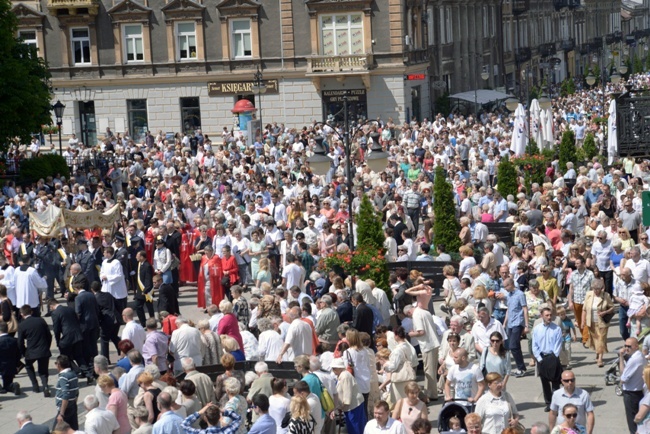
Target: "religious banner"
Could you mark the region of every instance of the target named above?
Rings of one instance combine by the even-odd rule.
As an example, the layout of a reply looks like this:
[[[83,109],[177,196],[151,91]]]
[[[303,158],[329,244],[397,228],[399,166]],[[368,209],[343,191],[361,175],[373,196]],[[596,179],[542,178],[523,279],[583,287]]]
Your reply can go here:
[[[120,217],[120,209],[117,204],[103,213],[97,210],[77,211],[63,210],[53,205],[48,206],[46,210],[42,212],[29,212],[30,228],[41,236],[50,238],[58,236],[61,230],[66,227],[82,229],[103,228],[111,227]]]

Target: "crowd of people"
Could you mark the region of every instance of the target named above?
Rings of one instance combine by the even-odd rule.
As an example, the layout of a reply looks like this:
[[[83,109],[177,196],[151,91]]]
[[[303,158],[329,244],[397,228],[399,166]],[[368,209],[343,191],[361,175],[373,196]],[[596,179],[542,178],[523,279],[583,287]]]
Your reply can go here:
[[[499,162],[510,153],[513,117],[485,114],[478,118],[454,115],[396,125],[391,119],[366,123],[354,133],[350,156],[345,154],[341,126],[332,121],[297,129],[274,123],[266,125],[263,136],[250,141],[226,128],[216,139],[198,131],[170,138],[148,134],[140,144],[108,129],[99,146],[86,146],[73,136],[64,155],[71,169],[69,178],[54,174],[26,187],[7,182],[2,189],[0,223],[0,365],[3,393],[24,394],[14,377],[25,368],[33,392],[55,397],[54,432],[79,432],[78,401],[83,400],[86,433],[196,433],[333,434],[343,424],[349,433],[431,433],[431,405],[437,401],[468,403],[465,417],[438,418],[450,432],[521,433],[520,413],[507,385],[536,369],[540,378],[548,420],[534,424],[531,433],[594,433],[596,422],[589,394],[576,384],[570,347],[578,340],[594,351],[596,366],[603,367],[609,357],[608,328],[616,312],[624,345],[617,355],[629,433],[650,433],[649,367],[646,363],[650,342],[643,332],[650,323],[649,301],[650,243],[641,219],[641,195],[650,180],[648,161],[624,157],[617,166],[606,167],[598,158],[582,167],[554,162],[547,169],[545,182],[510,198],[499,195],[497,173]],[[323,259],[335,252],[346,252],[356,239],[356,213],[365,194],[384,223],[387,262],[444,261],[444,283],[437,289],[415,268],[395,268],[386,287],[325,268]],[[590,120],[604,113],[601,87],[554,100],[554,130],[557,137],[568,128],[576,132],[577,147],[588,130],[603,144],[606,133]],[[29,212],[46,210],[50,205],[72,210],[106,210],[118,204],[121,218],[108,228],[65,228],[56,237],[45,236],[30,226]],[[454,189],[462,246],[457,253],[433,243],[433,168],[443,166]],[[333,165],[324,178],[312,173],[307,160],[322,136]],[[178,305],[181,285],[196,293],[196,304],[207,316],[194,324]],[[387,169],[375,174],[365,162],[375,139],[390,153]],[[491,222],[512,223],[512,242],[505,243],[488,228]],[[276,363],[292,363],[300,380],[292,382],[273,374]],[[53,337],[58,350],[56,388],[51,390],[48,372]],[[26,411],[16,416],[22,432],[39,432]],[[430,301],[436,289],[443,293],[442,313],[430,311]],[[214,381],[196,368],[214,365],[224,370]],[[85,378],[96,392],[80,398],[79,381]],[[647,76],[632,77],[637,86],[647,86]],[[254,362],[254,372],[244,372],[242,362]],[[418,369],[425,371],[423,385],[416,383]],[[37,140],[29,148],[34,155],[40,150]],[[352,174],[346,173],[346,160],[352,161]]]

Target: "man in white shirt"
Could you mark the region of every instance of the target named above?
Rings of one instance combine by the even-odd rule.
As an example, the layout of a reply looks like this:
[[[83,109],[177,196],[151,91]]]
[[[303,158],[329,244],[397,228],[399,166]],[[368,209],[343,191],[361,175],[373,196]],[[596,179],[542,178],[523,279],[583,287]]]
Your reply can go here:
[[[207,311],[210,316],[209,321],[210,328],[213,332],[217,332],[219,323],[224,316],[224,314],[219,311],[217,305],[211,304],[213,305],[208,306]]]
[[[621,372],[621,385],[623,392],[623,398],[627,423],[630,433],[635,432],[637,427],[635,421],[635,417],[639,410],[639,404],[644,395],[644,387],[643,372],[647,362],[639,348],[639,344],[637,338],[628,338],[625,342],[624,348],[621,348],[619,355],[619,372]],[[630,356],[626,363],[625,359],[626,355]]]
[[[84,425],[84,430],[86,434],[118,434],[120,430],[120,426],[114,414],[108,410],[99,408],[99,401],[95,395],[88,395],[84,398],[83,402],[87,412]]]
[[[374,410],[373,412],[374,418],[366,423],[363,434],[406,434],[406,431],[401,421],[391,418],[388,403],[384,401],[377,401],[374,406]]]
[[[180,317],[176,320],[177,329],[172,332],[169,350],[173,354],[175,359],[174,364],[174,370],[176,374],[184,371],[180,360],[186,357],[191,358],[194,362],[195,366],[202,366],[202,355],[201,351],[203,346],[201,338],[201,332],[197,329],[189,325],[187,319]]]
[[[295,286],[301,287],[302,283],[303,268],[299,265],[300,259],[292,254],[286,254],[286,260],[287,264],[284,268],[282,272],[282,286],[289,289]]]
[[[490,335],[495,332],[500,332],[503,341],[507,340],[507,335],[501,323],[493,318],[490,317],[490,313],[488,308],[482,305],[477,311],[478,321],[473,325],[471,333],[474,338],[474,343],[476,351],[479,356],[482,352],[489,348],[490,342]]]
[[[309,324],[301,319],[301,309],[298,307],[292,307],[287,313],[291,322],[286,335],[282,349],[276,360],[277,364],[283,362],[283,356],[289,351],[291,351],[290,360],[300,355],[312,355],[312,330]]]
[[[437,332],[438,330],[434,322],[432,315],[427,309],[428,302],[431,297],[431,288],[427,285],[422,284],[420,289],[413,291],[410,289],[406,291],[407,294],[417,297],[417,305],[412,314],[413,329],[408,335],[416,338],[421,350],[423,360],[425,376],[425,389],[429,399],[438,400],[438,391],[436,379],[434,374],[438,369],[438,352],[440,345],[440,338]]]
[[[102,283],[102,292],[106,292],[112,295],[115,299],[115,306],[118,311],[123,311],[127,305],[127,297],[128,295],[125,278],[122,266],[119,260],[116,259],[115,254],[115,250],[111,245],[105,248],[103,253],[105,258],[102,263],[100,271],[100,279]]]
[[[142,326],[134,320],[135,311],[131,308],[127,308],[122,311],[122,317],[126,324],[125,325],[121,335],[122,340],[129,339],[133,344],[135,349],[141,352],[146,338],[146,332]]]

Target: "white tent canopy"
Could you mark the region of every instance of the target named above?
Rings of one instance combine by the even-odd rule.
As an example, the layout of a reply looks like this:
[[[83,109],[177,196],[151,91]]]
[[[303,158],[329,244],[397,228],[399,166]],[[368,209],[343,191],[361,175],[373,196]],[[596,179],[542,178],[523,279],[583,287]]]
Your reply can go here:
[[[492,90],[486,89],[483,89],[475,91],[468,91],[450,95],[450,98],[463,100],[468,101],[473,103],[476,102],[480,104],[484,104],[500,100],[504,100],[512,96],[508,94]]]

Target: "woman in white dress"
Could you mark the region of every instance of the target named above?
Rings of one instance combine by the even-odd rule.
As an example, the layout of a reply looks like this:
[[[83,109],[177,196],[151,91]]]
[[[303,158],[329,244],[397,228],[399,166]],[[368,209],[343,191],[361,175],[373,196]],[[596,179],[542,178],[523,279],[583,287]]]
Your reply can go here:
[[[285,380],[283,379],[274,378],[271,383],[273,394],[269,399],[269,414],[274,420],[276,424],[276,434],[286,434],[288,431],[288,427],[282,428],[282,421],[287,413],[290,409],[290,400],[287,395],[288,388]]]

